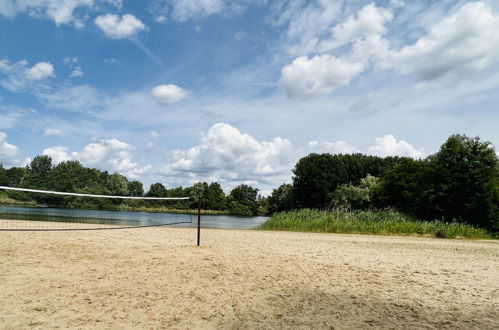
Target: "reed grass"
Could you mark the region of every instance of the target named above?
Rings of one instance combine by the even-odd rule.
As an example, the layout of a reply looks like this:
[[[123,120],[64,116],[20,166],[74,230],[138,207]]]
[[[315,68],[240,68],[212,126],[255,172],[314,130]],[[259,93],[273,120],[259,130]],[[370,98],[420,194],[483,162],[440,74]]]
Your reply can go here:
[[[35,206],[37,205],[35,201],[24,201],[13,199],[9,197],[4,194],[0,194],[0,205],[11,206]]]
[[[179,209],[164,207],[155,207],[135,206],[121,205],[117,207],[117,210],[122,211],[146,212],[153,213],[165,213],[186,214],[197,214],[199,210],[195,209]],[[202,209],[201,212],[202,215],[229,215],[229,211],[209,210]]]
[[[445,238],[490,239],[491,237],[485,230],[461,223],[448,223],[436,220],[434,221],[420,221],[414,218],[396,211],[348,211],[339,209],[328,211],[322,211],[310,209],[301,209],[301,210],[279,213],[275,214],[258,228],[262,230],[274,230],[308,232],[341,233],[388,235],[427,236]]]

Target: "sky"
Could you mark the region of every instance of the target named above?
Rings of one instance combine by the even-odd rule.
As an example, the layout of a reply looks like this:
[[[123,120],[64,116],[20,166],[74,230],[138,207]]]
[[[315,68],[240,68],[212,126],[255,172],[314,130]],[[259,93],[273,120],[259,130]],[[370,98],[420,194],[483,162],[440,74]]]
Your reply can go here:
[[[123,174],[146,185],[159,181],[167,187],[188,186],[199,181],[218,181],[227,192],[239,184],[250,184],[266,195],[279,185],[292,182],[292,170],[298,159],[310,153],[362,153],[381,156],[395,155],[421,158],[436,152],[449,135],[456,133],[477,136],[499,147],[499,1],[421,0],[403,1],[319,0],[0,0],[0,162],[6,167],[26,165],[35,155],[48,155],[56,163],[71,159],[78,160],[85,166]]]

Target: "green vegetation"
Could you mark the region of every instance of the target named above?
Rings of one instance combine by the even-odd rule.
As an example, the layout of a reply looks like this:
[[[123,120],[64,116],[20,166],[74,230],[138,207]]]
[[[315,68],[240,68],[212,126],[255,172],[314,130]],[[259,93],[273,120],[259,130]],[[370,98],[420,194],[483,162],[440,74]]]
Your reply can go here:
[[[64,208],[141,211],[154,212],[197,213],[198,204],[197,199],[202,198],[203,214],[223,215],[228,214],[248,216],[253,216],[267,211],[262,206],[266,200],[258,195],[258,189],[243,184],[235,187],[227,197],[219,183],[212,183],[200,182],[190,187],[178,187],[167,189],[163,184],[158,182],[151,185],[146,193],[142,183],[138,181],[130,181],[123,175],[116,173],[111,174],[97,169],[84,167],[76,160],[63,161],[53,167],[51,157],[45,156],[37,156],[24,168],[13,167],[5,170],[0,163],[0,185],[15,187],[68,192],[123,196],[170,197],[191,197],[191,200],[173,201],[108,199],[91,198],[30,193],[11,191],[1,192],[0,199],[0,205],[13,205],[32,206],[41,205]]]
[[[351,155],[311,154],[299,160],[294,169],[292,192],[282,186],[274,190],[269,201],[269,210],[276,212],[302,208],[321,209],[341,207],[350,210],[378,210],[392,208],[411,216],[415,220],[438,219],[446,223],[462,223],[485,229],[492,234],[499,233],[499,160],[491,143],[482,141],[477,137],[473,138],[461,135],[451,135],[437,153],[424,159],[389,157],[383,158],[358,154]],[[282,203],[282,201],[292,195],[293,201]]]
[[[348,211],[339,209],[328,211],[323,211],[308,209],[302,209],[294,211],[278,213],[275,214],[258,228],[262,230],[277,230],[307,232],[340,233],[372,234],[383,235],[395,235],[424,236],[449,238],[487,239],[492,237],[485,230],[468,225],[454,222],[452,223],[447,223],[439,221],[421,221],[407,215],[394,211]]]
[[[0,205],[20,206],[36,206],[36,203],[33,201],[22,201],[13,199],[9,197],[4,193],[0,193]]]
[[[310,154],[298,160],[293,170],[292,184],[284,184],[273,190],[269,197],[261,197],[256,188],[243,184],[235,187],[227,196],[218,182],[199,182],[190,187],[167,187],[159,182],[152,184],[147,192],[140,181],[130,181],[124,176],[117,173],[112,174],[83,166],[77,161],[64,161],[54,166],[49,156],[36,156],[27,167],[13,167],[5,170],[0,163],[0,185],[70,192],[110,195],[161,197],[180,197],[191,196],[192,200],[167,202],[161,201],[110,200],[8,192],[0,198],[0,204],[41,205],[70,208],[108,209],[180,212],[190,212],[198,207],[198,199],[202,199],[202,208],[211,214],[228,214],[246,216],[272,214],[299,209],[336,210],[328,213],[328,219],[337,215],[343,220],[336,225],[335,221],[324,222],[324,227],[313,225],[316,220],[293,222],[292,230],[317,230],[322,231],[414,234],[448,236],[461,236],[460,231],[484,229],[493,236],[499,236],[499,160],[491,143],[482,141],[477,137],[469,137],[462,135],[451,135],[440,148],[438,152],[423,159],[414,159],[406,157],[381,157],[359,154]],[[298,214],[313,216],[313,211],[304,211]],[[398,212],[386,213],[386,209],[393,209]],[[429,223],[427,219],[440,219]]]

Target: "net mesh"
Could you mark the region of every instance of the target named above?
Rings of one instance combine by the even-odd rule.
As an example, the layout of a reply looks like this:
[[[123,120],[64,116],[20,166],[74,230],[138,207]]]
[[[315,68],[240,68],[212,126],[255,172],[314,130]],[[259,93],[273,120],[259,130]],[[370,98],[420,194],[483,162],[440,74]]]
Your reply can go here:
[[[167,211],[177,208],[181,202],[184,207],[189,201],[189,197],[146,197],[112,196],[95,194],[71,193],[7,187],[0,186],[0,189],[8,192],[8,198],[4,198],[0,206],[0,231],[38,231],[87,230],[118,229],[159,226],[189,226],[193,224],[192,213],[185,209],[182,213],[174,213]],[[51,207],[55,204],[59,207]]]

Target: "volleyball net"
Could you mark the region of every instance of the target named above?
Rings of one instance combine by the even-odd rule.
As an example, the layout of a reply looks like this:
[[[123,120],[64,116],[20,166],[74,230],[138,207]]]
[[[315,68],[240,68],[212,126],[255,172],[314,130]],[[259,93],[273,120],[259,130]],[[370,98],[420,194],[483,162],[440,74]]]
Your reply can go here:
[[[197,211],[189,208],[193,202],[190,197],[155,197],[115,196],[99,194],[77,193],[0,186],[0,231],[50,231],[118,229],[160,226],[194,226],[192,214]]]

